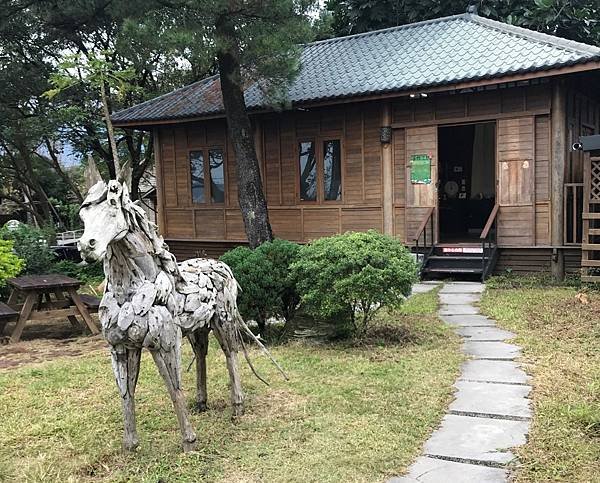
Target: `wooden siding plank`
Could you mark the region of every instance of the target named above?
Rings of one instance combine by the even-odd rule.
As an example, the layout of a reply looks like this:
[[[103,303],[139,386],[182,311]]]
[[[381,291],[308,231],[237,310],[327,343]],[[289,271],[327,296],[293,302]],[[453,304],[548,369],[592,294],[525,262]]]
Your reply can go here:
[[[187,143],[187,135],[184,127],[178,127],[175,131],[175,170],[177,197],[177,207],[187,207],[191,206],[191,182],[190,178],[191,174],[189,163],[189,153]]]
[[[363,178],[363,146],[362,123],[362,111],[356,106],[348,106],[346,111],[345,122],[345,137],[344,150],[345,158],[343,162],[343,203],[360,203],[364,201]]]
[[[300,208],[292,208],[288,209],[269,209],[269,217],[275,237],[296,241],[303,241],[301,227],[302,223],[301,218],[302,216]]]
[[[212,209],[204,208],[194,210],[194,215],[196,230],[196,237],[202,239],[216,239],[218,240],[226,238],[225,225],[226,227],[225,214],[225,210],[222,208],[218,208]]]
[[[375,229],[379,231],[383,231],[383,218],[382,209],[376,208],[341,208],[341,232],[352,231],[366,231],[370,229]]]
[[[394,189],[394,203],[398,205],[405,205],[406,181],[406,146],[405,129],[397,129],[393,131],[393,173],[394,179],[393,183]]]
[[[380,105],[370,105],[364,109],[364,144],[363,148],[364,160],[364,193],[366,202],[382,202],[382,165],[381,154],[380,131]]]
[[[161,146],[161,159],[164,191],[165,207],[169,208],[178,207],[177,196],[175,158],[175,146],[173,129],[162,129],[160,134]]]
[[[303,208],[302,212],[303,216],[304,238],[307,241],[325,236],[337,234],[339,230],[339,210],[336,208],[318,209],[314,208]]]

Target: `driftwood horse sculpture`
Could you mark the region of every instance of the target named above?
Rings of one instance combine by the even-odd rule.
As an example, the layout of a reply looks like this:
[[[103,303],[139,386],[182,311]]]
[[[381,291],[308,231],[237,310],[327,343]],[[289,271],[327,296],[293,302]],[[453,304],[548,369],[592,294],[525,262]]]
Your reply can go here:
[[[229,267],[222,262],[208,259],[192,259],[179,264],[141,208],[130,199],[126,184],[111,179],[107,184],[99,180],[90,190],[81,207],[80,215],[86,227],[77,247],[86,261],[104,260],[106,286],[99,311],[103,334],[111,348],[113,370],[122,399],[124,418],[124,449],[133,450],[139,445],[136,431],[134,395],[138,377],[142,348],[148,348],[171,396],[182,434],[184,452],[195,447],[196,436],[190,423],[181,381],[181,342],[183,336],[187,336],[195,353],[197,373],[197,408],[205,411],[207,402],[206,379],[206,360],[209,330],[213,331],[225,355],[230,379],[231,399],[234,418],[243,414],[243,395],[238,368],[237,351],[240,344],[250,366],[255,373],[244,346],[242,332],[254,339],[261,349],[266,350],[247,327],[239,314],[236,301],[238,285]]]

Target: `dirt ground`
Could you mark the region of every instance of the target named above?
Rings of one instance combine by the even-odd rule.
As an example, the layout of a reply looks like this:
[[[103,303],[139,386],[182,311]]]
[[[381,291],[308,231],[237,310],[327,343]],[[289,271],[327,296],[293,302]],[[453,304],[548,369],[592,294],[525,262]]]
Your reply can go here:
[[[20,366],[48,361],[60,357],[75,357],[88,354],[94,351],[105,350],[106,344],[101,335],[91,336],[84,332],[83,328],[74,328],[67,319],[43,322],[28,322],[25,326],[20,342],[13,344],[8,344],[8,336],[14,327],[14,323],[7,324],[0,339],[0,371],[13,369]]]

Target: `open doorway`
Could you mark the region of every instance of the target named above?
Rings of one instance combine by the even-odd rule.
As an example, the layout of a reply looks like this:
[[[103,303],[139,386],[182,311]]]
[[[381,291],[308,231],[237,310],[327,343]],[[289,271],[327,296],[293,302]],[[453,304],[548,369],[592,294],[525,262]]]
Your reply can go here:
[[[496,134],[495,122],[440,127],[438,134],[438,151],[439,161],[438,190],[440,242],[466,242],[477,241],[495,204],[496,188],[495,170]]]

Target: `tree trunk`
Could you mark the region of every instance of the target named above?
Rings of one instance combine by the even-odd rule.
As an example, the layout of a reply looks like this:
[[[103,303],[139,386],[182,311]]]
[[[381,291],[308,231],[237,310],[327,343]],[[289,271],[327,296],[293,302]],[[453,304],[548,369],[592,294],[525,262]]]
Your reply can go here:
[[[238,186],[238,198],[250,247],[254,248],[267,241],[271,241],[273,237],[268,215],[266,199],[263,190],[258,160],[256,154],[253,133],[243,94],[243,84],[240,67],[239,52],[234,25],[226,16],[222,16],[216,23],[216,35],[221,43],[221,47],[217,54],[222,94],[229,134],[233,146],[236,159],[236,170]]]
[[[49,139],[45,137],[44,141],[45,145],[50,157],[48,164],[53,167],[55,171],[61,178],[65,184],[69,187],[71,191],[75,196],[80,204],[83,203],[84,199],[76,184],[72,180],[63,170],[58,159],[53,147]],[[45,157],[38,154],[42,159],[46,159]]]
[[[106,125],[109,142],[111,148],[115,172],[116,172],[116,178],[117,180],[121,172],[121,168],[120,163],[118,157],[118,152],[112,122],[110,118],[110,109],[108,103],[108,95],[106,86],[105,82],[101,82],[100,85],[102,106]]]

